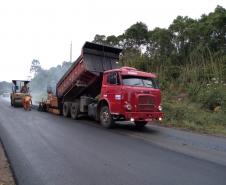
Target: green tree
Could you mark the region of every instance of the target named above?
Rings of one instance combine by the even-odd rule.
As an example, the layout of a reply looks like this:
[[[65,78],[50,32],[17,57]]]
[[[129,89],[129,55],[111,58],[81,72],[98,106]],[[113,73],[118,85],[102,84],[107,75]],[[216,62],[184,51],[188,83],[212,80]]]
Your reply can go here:
[[[128,28],[125,32],[124,36],[126,40],[126,42],[125,46],[128,48],[132,48],[141,49],[141,46],[146,44],[148,36],[148,29],[147,25],[141,22],[137,22],[137,23]]]
[[[106,37],[107,36],[103,35],[96,34],[94,38],[93,42],[99,44],[106,44]]]
[[[160,62],[161,63],[163,63],[172,56],[174,51],[175,51],[175,48],[171,41],[173,36],[171,32],[168,30],[166,29],[156,28],[152,31],[149,31],[148,34],[148,39],[146,53],[150,58]]]
[[[36,75],[40,72],[42,68],[41,69],[41,65],[39,61],[40,60],[34,59],[33,59],[31,63],[30,72],[35,74]]]
[[[212,12],[208,15],[202,15],[201,19],[199,20],[199,24],[200,28],[199,32],[201,35],[202,40],[200,42],[203,44],[201,45],[206,45],[212,50],[216,52],[216,51],[220,51],[226,54],[226,9],[220,6],[217,6],[214,12]]]
[[[198,33],[193,30],[197,30],[196,27],[197,23],[196,20],[194,20],[186,16],[187,17],[178,16],[169,27],[169,30],[172,34],[173,35],[172,39],[172,43],[175,47],[177,56],[178,56],[178,60],[180,63],[184,61],[184,60],[188,55],[191,50],[191,45],[194,45],[194,43],[192,43],[196,41],[196,39],[195,35]]]
[[[106,43],[111,46],[119,46],[119,40],[120,42],[119,38],[113,35],[109,36],[106,38]]]

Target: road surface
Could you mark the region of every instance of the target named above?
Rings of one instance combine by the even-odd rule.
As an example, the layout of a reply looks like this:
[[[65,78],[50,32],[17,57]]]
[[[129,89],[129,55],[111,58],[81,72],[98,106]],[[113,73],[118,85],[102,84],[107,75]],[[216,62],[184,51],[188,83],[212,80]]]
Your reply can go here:
[[[157,126],[149,126],[143,130],[136,130],[132,124],[120,125],[112,130],[105,130],[96,123],[83,119],[76,121],[62,117],[36,111],[27,112],[20,108],[14,108],[9,105],[9,102],[0,99],[0,136],[6,150],[16,178],[17,184],[22,185],[226,185],[226,140],[223,138],[212,137],[179,131],[173,129],[161,128]]]

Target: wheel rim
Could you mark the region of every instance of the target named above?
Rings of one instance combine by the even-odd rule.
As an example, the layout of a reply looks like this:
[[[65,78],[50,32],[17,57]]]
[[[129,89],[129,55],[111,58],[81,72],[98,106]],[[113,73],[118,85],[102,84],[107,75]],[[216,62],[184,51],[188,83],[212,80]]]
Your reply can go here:
[[[106,110],[104,112],[103,110],[102,117],[102,122],[105,124],[109,122],[110,116],[109,112]]]
[[[77,119],[79,114],[79,104],[77,103],[72,103],[72,104],[70,108],[70,114],[72,119]]]

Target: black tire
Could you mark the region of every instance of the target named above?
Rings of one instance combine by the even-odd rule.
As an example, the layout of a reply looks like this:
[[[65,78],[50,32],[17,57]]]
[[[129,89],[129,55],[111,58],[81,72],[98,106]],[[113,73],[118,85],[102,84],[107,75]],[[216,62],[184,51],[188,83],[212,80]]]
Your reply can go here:
[[[145,126],[148,122],[146,121],[136,121],[134,122],[137,128],[144,128]]]
[[[77,118],[78,120],[79,108],[79,104],[77,103],[72,103],[70,109],[71,118],[76,120]]]
[[[103,106],[102,108],[101,106],[100,117],[100,122],[103,127],[108,128],[113,128],[114,124],[114,121],[110,112],[108,106]]]
[[[68,102],[64,102],[63,105],[63,116],[66,117],[70,117],[70,105],[72,105]]]
[[[15,100],[13,100],[12,103],[14,105],[11,105],[15,108],[17,106],[15,102]]]

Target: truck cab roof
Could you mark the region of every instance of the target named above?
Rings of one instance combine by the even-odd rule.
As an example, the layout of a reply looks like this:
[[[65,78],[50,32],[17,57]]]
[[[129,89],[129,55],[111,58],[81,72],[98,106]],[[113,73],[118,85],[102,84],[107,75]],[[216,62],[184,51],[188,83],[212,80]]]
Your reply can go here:
[[[120,75],[124,75],[139,76],[152,78],[156,78],[156,75],[152,73],[145,72],[137,70],[136,68],[128,67],[123,67],[115,69],[114,69],[103,72],[106,73],[115,72],[119,72],[122,74]]]
[[[12,82],[15,86],[16,84],[16,82],[24,82],[24,84],[27,84],[31,81],[25,80],[12,80]]]

